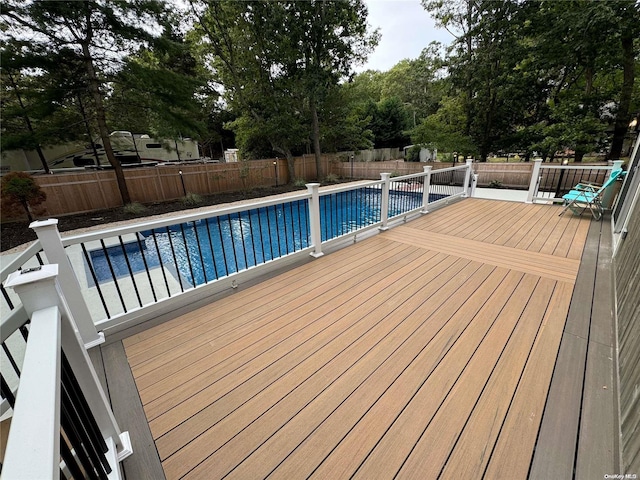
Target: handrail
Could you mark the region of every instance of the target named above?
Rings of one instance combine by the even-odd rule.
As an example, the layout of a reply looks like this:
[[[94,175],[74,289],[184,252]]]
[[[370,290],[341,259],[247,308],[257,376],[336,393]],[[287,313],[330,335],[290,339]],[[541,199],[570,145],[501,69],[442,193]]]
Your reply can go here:
[[[543,169],[574,170],[609,170],[614,167],[611,165],[601,165],[597,166],[589,165],[581,166],[583,165],[561,165],[541,164],[540,168]]]
[[[99,240],[105,238],[120,236],[137,233],[143,230],[149,230],[172,226],[183,223],[196,222],[201,220],[208,219],[244,212],[250,210],[269,207],[289,202],[293,202],[310,198],[309,193],[305,193],[284,197],[276,198],[264,201],[257,202],[245,203],[231,207],[226,207],[218,209],[214,207],[208,210],[196,213],[177,216],[164,219],[143,222],[92,232],[69,236],[62,239],[63,246],[67,247],[78,243]]]
[[[9,479],[47,479],[59,478],[60,436],[61,320],[61,313],[57,306],[50,306],[33,313],[23,366],[23,373],[9,433],[3,468],[3,477]]]
[[[0,283],[4,282],[9,275],[10,274],[17,270],[29,260],[42,250],[42,247],[39,241],[40,240],[36,240],[16,257],[4,265],[0,271]]]
[[[19,479],[24,478],[37,479],[59,478],[62,460],[75,478],[83,478],[82,472],[96,471],[101,479],[112,473],[109,478],[120,479],[118,463],[132,453],[128,432],[121,432],[81,338],[72,312],[58,280],[58,265],[50,264],[33,271],[15,272],[7,278],[7,288],[12,288],[20,298],[31,321],[19,389],[15,401],[4,465],[3,478]],[[87,455],[72,456],[71,451],[80,452],[81,446]],[[109,447],[114,450],[107,455]]]
[[[0,343],[4,343],[10,336],[22,326],[26,324],[29,320],[27,313],[22,305],[21,305],[16,308],[8,315],[0,319]]]

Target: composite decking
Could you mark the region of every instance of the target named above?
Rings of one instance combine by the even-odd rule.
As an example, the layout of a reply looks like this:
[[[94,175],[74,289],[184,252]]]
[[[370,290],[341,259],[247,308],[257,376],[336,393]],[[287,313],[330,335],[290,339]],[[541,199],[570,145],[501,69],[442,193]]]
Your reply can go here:
[[[589,217],[558,216],[558,207],[468,199],[391,229],[122,341],[166,478],[410,478],[526,478],[529,473],[585,241],[591,223]]]

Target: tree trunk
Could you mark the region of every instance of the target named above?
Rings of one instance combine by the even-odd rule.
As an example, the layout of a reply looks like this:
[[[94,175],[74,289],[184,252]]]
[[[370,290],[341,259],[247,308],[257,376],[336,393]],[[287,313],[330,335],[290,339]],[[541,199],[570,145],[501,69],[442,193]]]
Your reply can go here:
[[[313,140],[314,148],[314,152],[316,167],[317,179],[320,180],[324,178],[322,167],[321,159],[320,140],[320,134],[318,118],[316,105],[316,101],[313,97],[310,100],[310,106],[312,117]]]
[[[96,149],[91,132],[88,120],[80,94],[77,95],[80,110],[85,126],[92,150],[96,162],[96,166],[100,166],[99,156]]]
[[[8,72],[8,76],[10,80],[20,106],[23,113],[23,117],[28,130],[35,138],[35,133],[32,127],[31,122],[26,112],[26,109],[24,105],[21,97],[20,92],[11,72]],[[51,173],[48,164],[40,146],[39,141],[36,147],[36,151],[43,166],[44,172],[48,174]]]
[[[29,223],[31,223],[33,222],[33,218],[28,204],[25,200],[20,200],[20,202],[22,205],[27,215]]]
[[[280,147],[273,144],[273,141],[271,144],[273,150],[281,154],[285,157],[287,161],[288,179],[288,183],[293,183],[296,177],[295,172],[295,160],[291,152],[288,148],[284,147]]]
[[[115,157],[110,141],[109,134],[106,122],[106,118],[102,96],[99,89],[99,80],[94,68],[91,54],[88,47],[88,42],[82,44],[84,62],[88,77],[89,89],[94,102],[99,134],[101,138],[107,159],[113,168],[115,173],[118,186],[121,196],[123,204],[131,203],[131,201],[123,171],[119,162]]]
[[[614,160],[621,157],[624,139],[628,129],[629,113],[634,82],[634,73],[635,68],[633,42],[633,37],[624,34],[621,39],[623,54],[623,81],[619,106],[616,117],[612,143],[608,158]]]

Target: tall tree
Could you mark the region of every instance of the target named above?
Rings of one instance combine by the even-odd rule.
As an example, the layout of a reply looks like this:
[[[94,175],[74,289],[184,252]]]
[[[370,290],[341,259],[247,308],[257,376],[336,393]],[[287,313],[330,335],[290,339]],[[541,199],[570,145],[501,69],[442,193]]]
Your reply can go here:
[[[290,41],[293,47],[288,53],[302,55],[298,61],[303,62],[303,70],[296,69],[303,82],[310,109],[312,124],[312,135],[318,175],[322,179],[320,141],[320,128],[318,110],[327,97],[331,88],[337,85],[339,81],[350,74],[353,64],[363,62],[378,41],[378,32],[368,33],[366,20],[368,12],[363,0],[310,0],[306,2],[289,2],[287,11],[291,27]]]
[[[209,75],[191,51],[191,46],[177,29],[178,22],[172,15],[163,20],[163,31],[161,35],[126,58],[122,70],[113,78],[112,87],[113,91],[108,100],[108,117],[115,129],[151,133],[158,138],[175,138],[186,136],[198,138],[204,133],[206,116],[203,105],[198,99],[217,98],[217,93],[206,88]]]
[[[163,2],[156,0],[114,1],[101,0],[65,1],[35,1],[11,0],[2,3],[1,13],[4,20],[12,28],[3,30],[8,36],[29,37],[33,48],[54,53],[66,47],[76,52],[82,60],[98,129],[108,160],[115,172],[123,203],[130,203],[130,197],[120,163],[116,160],[110,142],[104,102],[106,75],[114,72],[122,54],[135,48],[152,37],[150,32],[156,18],[164,9]]]
[[[377,36],[366,34],[366,8],[361,0],[335,1],[284,2],[267,0],[247,2],[210,1],[201,3],[192,0],[192,10],[199,20],[195,32],[200,34],[201,53],[210,55],[212,65],[222,84],[228,101],[241,116],[234,124],[239,144],[247,143],[250,132],[254,135],[259,133],[271,143],[273,150],[288,158],[290,178],[294,178],[292,150],[312,138],[316,155],[318,175],[322,176],[321,166],[319,161],[323,103],[331,90],[339,80],[348,74],[353,63],[363,59],[374,43]],[[243,133],[237,129],[249,129]]]

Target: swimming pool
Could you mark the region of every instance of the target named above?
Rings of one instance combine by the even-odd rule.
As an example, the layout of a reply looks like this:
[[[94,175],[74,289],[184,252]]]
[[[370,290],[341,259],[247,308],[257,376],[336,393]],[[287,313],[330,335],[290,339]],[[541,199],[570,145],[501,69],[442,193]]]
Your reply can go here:
[[[304,199],[151,230],[140,231],[137,235],[138,240],[89,251],[89,257],[95,278],[100,284],[162,266],[174,275],[183,289],[206,283],[306,248],[310,246],[310,230],[308,214],[308,200]],[[368,187],[320,196],[321,238],[325,241],[380,222],[381,200],[381,188]],[[389,217],[420,207],[422,202],[421,191],[390,191],[389,208]],[[430,201],[435,201],[443,196],[431,194]]]

